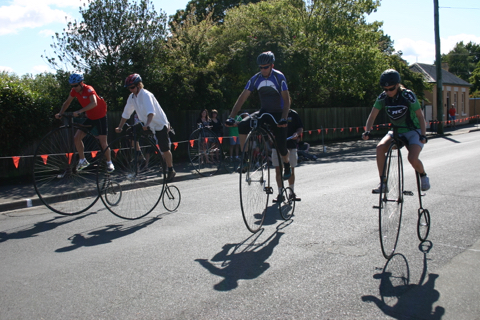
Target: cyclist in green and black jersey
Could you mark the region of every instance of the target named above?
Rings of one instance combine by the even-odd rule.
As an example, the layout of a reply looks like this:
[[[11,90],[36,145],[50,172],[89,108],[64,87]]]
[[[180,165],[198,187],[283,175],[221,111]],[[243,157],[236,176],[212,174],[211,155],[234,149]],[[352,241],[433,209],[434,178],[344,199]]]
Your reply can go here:
[[[369,138],[369,133],[379,112],[384,108],[389,117],[394,125],[398,126],[407,127],[398,129],[400,137],[404,137],[408,142],[408,159],[413,168],[420,174],[422,191],[430,190],[430,184],[422,162],[419,157],[425,143],[427,143],[425,118],[415,94],[401,85],[401,78],[399,73],[393,69],[388,69],[381,74],[380,81],[380,85],[384,90],[378,97],[366,122],[366,132],[361,135],[365,141]],[[383,168],[387,151],[394,133],[390,130],[385,137],[381,140],[377,146],[376,152],[377,165],[380,177],[382,179]],[[373,193],[380,193],[382,184],[380,182],[378,187],[372,190]],[[383,184],[384,188],[387,185]]]

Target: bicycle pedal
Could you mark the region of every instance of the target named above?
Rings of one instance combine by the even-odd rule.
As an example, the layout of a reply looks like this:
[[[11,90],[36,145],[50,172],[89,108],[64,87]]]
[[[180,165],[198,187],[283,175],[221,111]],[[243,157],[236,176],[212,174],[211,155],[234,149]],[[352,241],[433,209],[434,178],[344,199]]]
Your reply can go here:
[[[407,196],[414,196],[414,193],[411,191],[405,191],[407,190],[403,191],[403,194]]]

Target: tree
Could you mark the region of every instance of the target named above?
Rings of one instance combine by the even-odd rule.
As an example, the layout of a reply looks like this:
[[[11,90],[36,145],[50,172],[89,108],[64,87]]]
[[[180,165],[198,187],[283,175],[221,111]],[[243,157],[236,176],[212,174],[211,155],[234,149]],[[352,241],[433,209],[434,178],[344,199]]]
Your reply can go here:
[[[462,42],[457,43],[453,49],[447,54],[442,55],[442,62],[448,63],[449,72],[453,73],[460,78],[468,82],[476,65],[480,59],[480,45],[470,42],[466,45]]]
[[[471,97],[480,97],[480,61],[479,61],[469,80],[472,85],[472,86],[470,89]]]
[[[166,35],[166,15],[162,13],[158,14],[149,0],[141,0],[131,3],[127,0],[89,0],[88,5],[79,9],[84,21],[77,21],[69,22],[61,34],[56,34],[53,38],[55,42],[51,46],[56,57],[45,57],[51,66],[57,69],[70,66],[75,70],[85,73],[86,82],[93,81],[97,90],[106,100],[110,110],[120,108],[122,98],[125,94],[122,83],[129,73],[141,73],[143,78],[147,78],[155,71],[153,66],[156,60],[162,57],[161,52]]]

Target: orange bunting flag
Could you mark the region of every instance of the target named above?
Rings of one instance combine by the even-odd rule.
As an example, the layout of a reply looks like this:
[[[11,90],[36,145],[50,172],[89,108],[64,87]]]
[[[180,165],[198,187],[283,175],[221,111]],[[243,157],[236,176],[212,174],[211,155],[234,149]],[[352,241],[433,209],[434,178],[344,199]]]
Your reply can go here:
[[[334,134],[336,132],[336,128],[334,128]]]
[[[190,145],[193,149],[194,144],[194,140],[190,140]]]
[[[158,143],[156,146],[159,151],[160,149]]]
[[[91,151],[91,154],[94,159],[97,155],[98,151]]]
[[[326,134],[328,134],[328,128],[325,129]]]
[[[356,128],[357,134],[359,131],[359,127]]]
[[[312,131],[308,131],[310,135],[312,132]]]
[[[234,141],[236,144],[237,141],[238,136],[237,138],[237,136],[233,136]]]
[[[322,130],[320,129],[316,130],[318,131],[318,134],[320,134]]]
[[[203,139],[205,140],[205,144],[208,144],[208,138],[206,137]]]
[[[71,164],[72,156],[73,158],[73,153],[67,153],[66,155],[68,159],[68,163]]]
[[[117,154],[119,150],[120,149],[114,149],[115,156],[117,156]]]
[[[344,132],[344,128],[341,128],[341,132]]]
[[[222,144],[223,138],[224,137],[218,137],[220,144]]]
[[[18,169],[20,157],[19,156],[16,156],[12,157],[15,167]]]
[[[352,132],[353,127],[352,129],[350,126],[349,131]]]
[[[48,155],[41,155],[41,157],[43,161],[43,162],[46,166],[47,163]]]
[[[178,142],[174,142],[173,144],[174,146],[174,150],[176,150],[178,146]]]

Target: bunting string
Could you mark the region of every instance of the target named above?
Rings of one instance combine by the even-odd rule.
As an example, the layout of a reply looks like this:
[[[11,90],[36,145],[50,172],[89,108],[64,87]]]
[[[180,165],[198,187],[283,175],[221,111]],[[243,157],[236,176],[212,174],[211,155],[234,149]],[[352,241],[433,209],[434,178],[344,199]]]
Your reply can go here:
[[[337,132],[337,130],[341,133],[349,132],[350,133],[355,129],[357,134],[361,130],[365,131],[365,126],[361,127],[354,127],[332,128],[325,128],[309,130],[304,130],[302,133],[302,138],[304,134],[311,135],[315,133],[319,135],[324,132],[327,136],[329,131],[335,133]],[[438,125],[440,122],[444,125],[450,125],[454,123],[457,124],[461,123],[468,122],[475,119],[480,119],[480,115],[476,115],[462,119],[442,121],[429,121],[430,127],[431,129],[432,125]],[[14,165],[18,170],[21,158],[32,158],[34,155],[27,155],[23,156],[12,156],[0,157],[0,159],[12,159]],[[56,156],[63,155],[67,157],[70,164],[73,157],[73,153],[64,153],[60,154],[56,154],[40,155],[43,162],[46,166],[49,156]],[[195,140],[186,140],[182,141],[172,142],[173,146],[174,146],[173,150],[176,150],[180,144],[184,144],[189,143],[193,148]],[[220,144],[223,144],[224,139],[234,138],[235,143],[239,137],[235,136],[224,136],[222,137],[218,137]],[[373,130],[379,130],[386,127],[390,126],[392,124],[381,124],[373,126]],[[90,151],[92,157],[96,157],[99,151]],[[119,149],[114,149],[115,156],[118,153]],[[206,142],[208,141],[208,138],[205,138]]]

